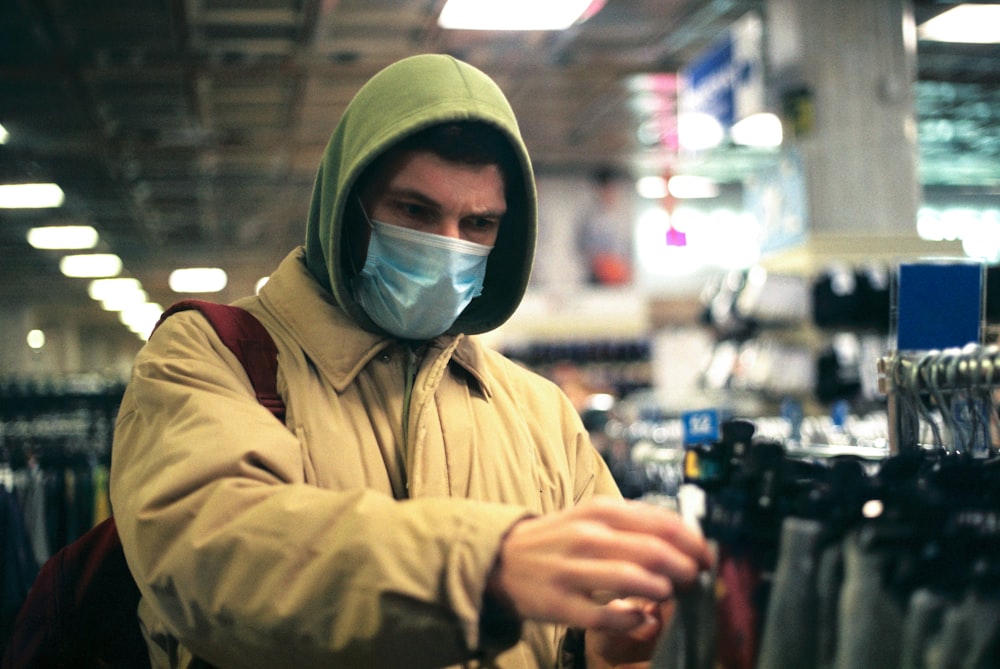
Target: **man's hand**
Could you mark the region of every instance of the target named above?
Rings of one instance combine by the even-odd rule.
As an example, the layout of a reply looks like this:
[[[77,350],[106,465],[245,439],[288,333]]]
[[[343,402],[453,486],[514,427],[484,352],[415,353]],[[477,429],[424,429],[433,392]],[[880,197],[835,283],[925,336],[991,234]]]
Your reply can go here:
[[[572,509],[522,520],[513,527],[501,546],[499,559],[489,584],[490,592],[524,619],[553,622],[587,629],[589,653],[597,653],[615,664],[644,654],[648,660],[662,626],[662,612],[658,604],[669,600],[676,587],[694,582],[699,571],[710,566],[712,557],[702,536],[687,527],[678,514],[646,503],[597,499]]]
[[[624,633],[588,630],[585,638],[587,665],[591,669],[599,669],[603,667],[615,667],[622,669],[637,667],[647,667],[646,663],[653,655],[661,634],[669,623],[676,609],[676,599],[660,603],[638,600],[633,601],[621,600],[608,605],[628,606],[641,608],[647,617],[644,623]]]

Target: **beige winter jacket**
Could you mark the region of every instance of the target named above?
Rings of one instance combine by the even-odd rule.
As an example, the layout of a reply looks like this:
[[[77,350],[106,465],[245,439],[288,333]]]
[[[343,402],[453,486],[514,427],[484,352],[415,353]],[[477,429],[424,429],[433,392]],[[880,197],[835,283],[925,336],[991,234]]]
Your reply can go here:
[[[596,494],[619,495],[572,406],[555,385],[490,351],[466,334],[445,334],[415,350],[372,327],[351,302],[338,261],[341,201],[370,154],[344,158],[352,123],[364,109],[346,113],[324,158],[310,216],[306,248],[290,253],[258,296],[241,301],[270,330],[279,350],[278,388],[289,409],[285,426],[257,403],[242,368],[198,312],[183,312],[168,318],[140,353],[119,414],[111,472],[111,498],[128,561],[142,592],[141,614],[155,667],[435,667],[492,662],[506,668],[554,666],[562,630],[549,625],[484,624],[480,619],[486,579],[504,535],[519,518],[563,508]],[[523,295],[535,232],[533,180],[509,108],[483,75],[447,57],[419,57],[385,76],[378,85],[403,97],[388,104],[400,122],[388,129],[378,119],[379,142],[362,144],[377,152],[414,128],[456,112],[502,124],[522,154],[523,181],[510,197],[518,218],[505,222],[486,277],[492,282],[452,329],[478,333],[507,319]],[[437,77],[442,89],[460,88],[445,106],[420,97]]]

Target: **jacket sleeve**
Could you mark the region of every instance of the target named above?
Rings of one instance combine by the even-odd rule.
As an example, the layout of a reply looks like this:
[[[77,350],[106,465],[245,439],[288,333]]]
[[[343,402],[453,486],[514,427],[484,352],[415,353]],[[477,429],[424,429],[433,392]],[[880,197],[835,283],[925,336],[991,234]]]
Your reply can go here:
[[[221,343],[199,313],[185,312],[168,318],[139,355],[117,421],[111,473],[112,502],[127,560],[144,598],[144,604],[173,637],[199,657],[217,666],[246,667],[432,667],[466,661],[483,652],[477,637],[478,620],[461,620],[456,612],[479,611],[486,578],[505,532],[528,512],[517,507],[458,499],[421,499],[400,502],[372,490],[332,491],[305,484],[302,451],[297,437],[257,403],[239,362]]]

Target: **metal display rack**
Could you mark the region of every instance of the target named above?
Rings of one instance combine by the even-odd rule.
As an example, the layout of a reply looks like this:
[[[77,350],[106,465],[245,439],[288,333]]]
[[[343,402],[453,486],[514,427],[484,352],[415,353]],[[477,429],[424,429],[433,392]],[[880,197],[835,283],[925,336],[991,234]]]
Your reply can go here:
[[[880,391],[886,394],[891,453],[896,453],[912,448],[933,448],[985,457],[997,453],[998,422],[994,394],[1000,387],[1000,346],[971,344],[964,347],[916,352],[896,352],[880,359],[878,365]]]

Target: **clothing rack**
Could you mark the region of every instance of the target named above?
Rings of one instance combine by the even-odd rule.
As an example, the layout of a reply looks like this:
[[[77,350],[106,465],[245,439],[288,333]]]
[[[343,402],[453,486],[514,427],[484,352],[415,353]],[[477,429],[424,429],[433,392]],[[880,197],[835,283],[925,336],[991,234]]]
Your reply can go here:
[[[7,495],[7,508],[11,513],[7,535],[0,537],[0,543],[11,546],[20,541],[27,544],[30,567],[36,569],[56,551],[77,538],[110,513],[108,497],[108,475],[114,424],[123,390],[119,384],[95,383],[82,384],[70,381],[41,384],[0,382],[0,487]],[[15,523],[24,531],[13,533]]]
[[[856,454],[822,458],[801,457],[794,447],[730,429],[730,438],[685,453],[685,485],[695,485],[704,492],[699,522],[717,554],[716,566],[695,589],[678,598],[678,612],[654,653],[653,669],[682,666],[693,669],[787,669],[796,667],[828,669],[994,667],[1000,654],[1000,567],[993,558],[1000,549],[1000,459],[930,448],[909,448],[875,463]]]
[[[969,344],[965,347],[917,352],[897,352],[882,358],[878,361],[879,388],[887,397],[891,453],[897,453],[914,448],[935,448],[982,457],[995,455],[998,431],[994,393],[1000,386],[1000,347]]]

